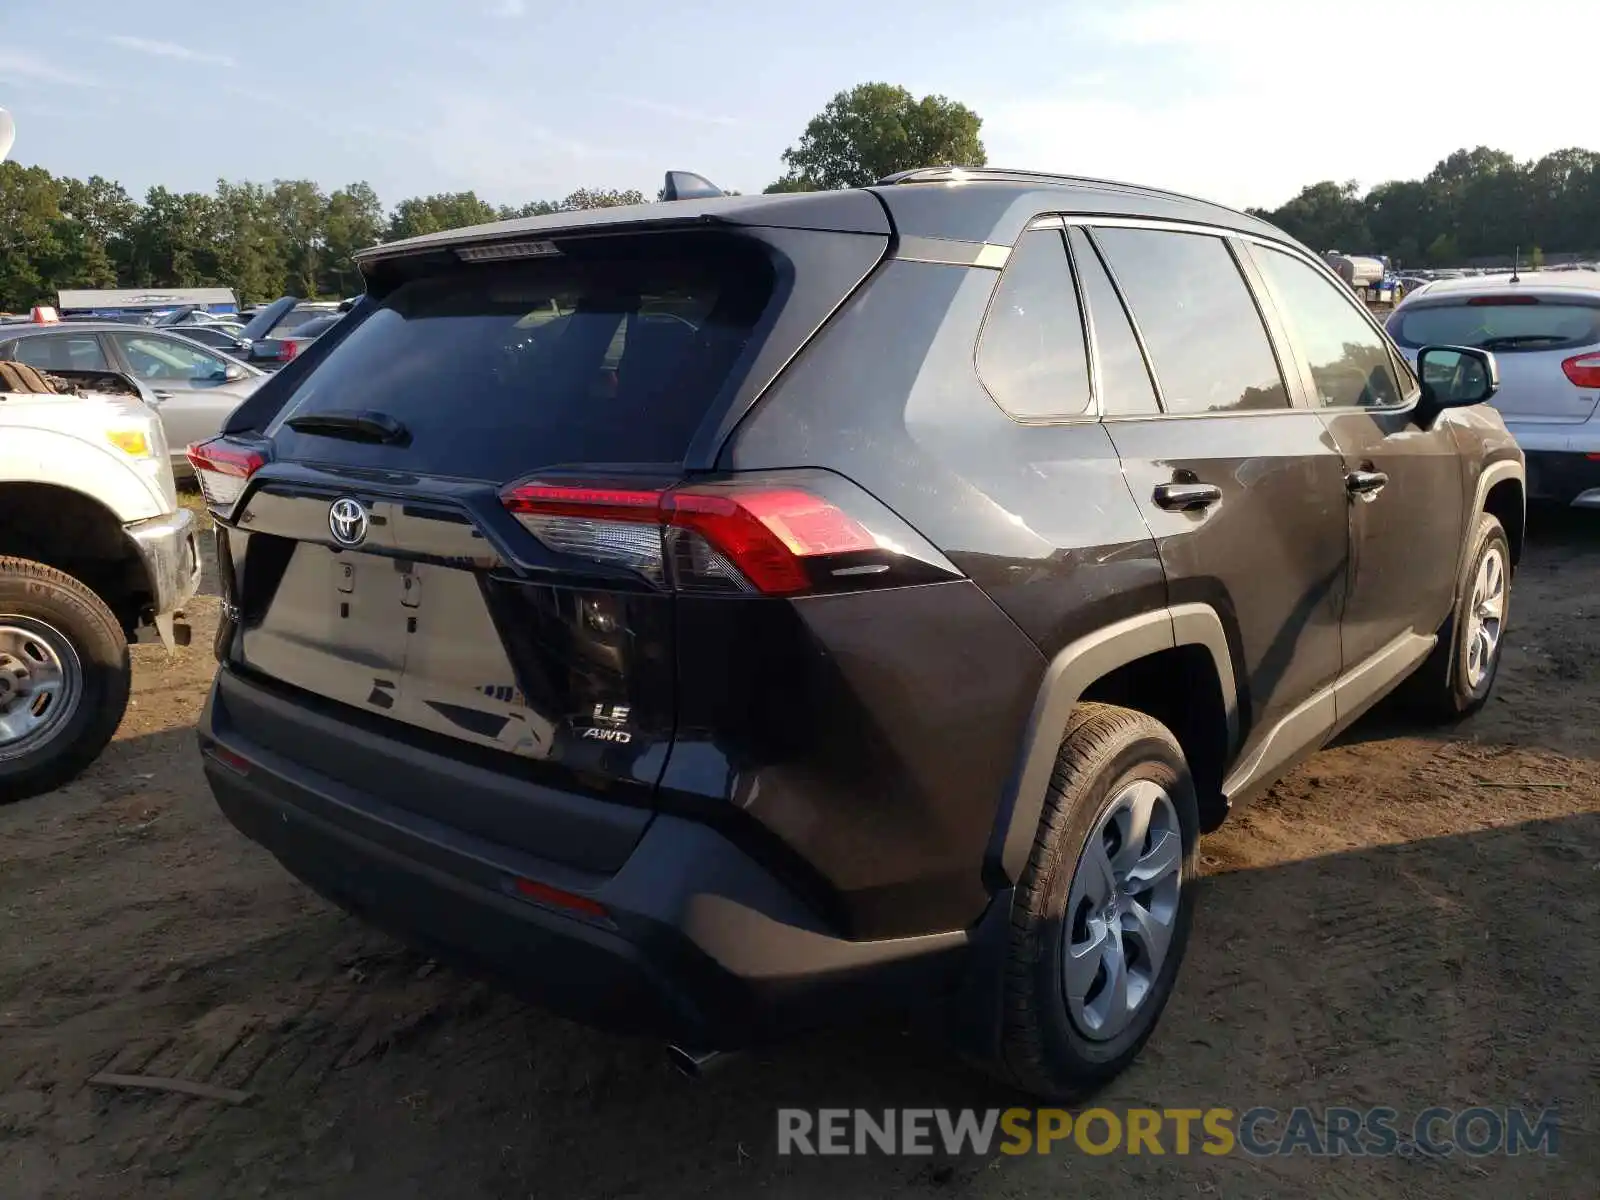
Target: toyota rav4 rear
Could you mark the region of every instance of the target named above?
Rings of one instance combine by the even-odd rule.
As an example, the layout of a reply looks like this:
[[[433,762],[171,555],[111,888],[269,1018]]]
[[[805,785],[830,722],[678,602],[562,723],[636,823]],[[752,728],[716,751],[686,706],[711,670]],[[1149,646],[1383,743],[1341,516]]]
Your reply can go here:
[[[190,455],[216,519],[225,611],[215,646],[221,668],[200,728],[207,774],[225,814],[321,893],[441,956],[492,972],[535,1000],[586,1022],[709,1049],[739,1045],[840,1013],[944,990],[988,898],[979,868],[994,814],[970,797],[998,797],[1043,664],[1038,650],[939,550],[859,485],[801,455],[787,471],[729,472],[722,452],[753,401],[884,258],[891,232],[880,201],[857,192],[735,203],[658,205],[521,234],[516,224],[380,248],[363,260],[369,297]]]

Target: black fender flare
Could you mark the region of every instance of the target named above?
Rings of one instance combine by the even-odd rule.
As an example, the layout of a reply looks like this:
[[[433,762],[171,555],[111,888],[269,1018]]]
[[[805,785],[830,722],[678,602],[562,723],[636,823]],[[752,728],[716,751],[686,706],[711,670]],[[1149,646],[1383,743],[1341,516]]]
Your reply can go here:
[[[1001,801],[985,858],[985,873],[991,889],[1014,886],[1026,865],[1045,800],[1051,774],[1065,727],[1079,698],[1096,681],[1113,670],[1150,655],[1180,646],[1199,645],[1209,652],[1222,688],[1230,755],[1239,743],[1239,699],[1232,654],[1222,619],[1209,604],[1190,603],[1149,611],[1114,623],[1070,643],[1052,658],[1041,681],[1012,773]]]

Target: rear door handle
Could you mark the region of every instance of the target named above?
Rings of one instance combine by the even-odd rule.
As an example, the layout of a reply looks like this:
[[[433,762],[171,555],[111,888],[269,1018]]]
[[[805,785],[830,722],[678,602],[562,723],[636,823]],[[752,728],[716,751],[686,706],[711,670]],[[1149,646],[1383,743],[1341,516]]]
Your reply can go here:
[[[1157,506],[1170,511],[1199,511],[1218,503],[1222,498],[1221,487],[1201,482],[1171,482],[1155,486],[1153,497]]]
[[[1360,469],[1349,472],[1346,477],[1348,490],[1351,495],[1358,496],[1368,500],[1374,499],[1381,490],[1388,482],[1388,475],[1380,471],[1368,469]]]

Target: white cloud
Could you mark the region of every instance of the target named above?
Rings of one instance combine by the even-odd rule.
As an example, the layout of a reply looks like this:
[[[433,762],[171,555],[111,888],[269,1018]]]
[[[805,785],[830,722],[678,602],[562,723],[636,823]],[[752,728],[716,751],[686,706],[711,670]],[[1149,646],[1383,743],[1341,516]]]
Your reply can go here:
[[[637,186],[637,168],[625,166],[631,157],[625,152],[585,142],[553,129],[536,115],[537,106],[526,110],[500,93],[476,93],[455,89],[430,101],[428,123],[414,138],[416,158],[432,166],[430,176],[439,182],[427,190],[473,189],[486,198],[518,202],[559,198],[577,187]]]
[[[124,49],[140,53],[195,63],[231,68],[237,65],[232,57],[197,50],[175,43],[125,35],[114,35],[107,38],[110,43]]]
[[[975,97],[991,161],[1172,187],[1237,206],[1277,206],[1310,182],[1355,178],[1368,187],[1391,178],[1417,178],[1455,149],[1489,144],[1526,160],[1565,146],[1594,143],[1592,73],[1561,49],[1600,41],[1600,5],[1557,0],[1520,0],[1513,10],[1496,0],[1341,0],[1337,10],[1262,0],[1172,0],[1152,5],[1107,6],[1070,19],[1098,78],[1092,88],[1070,79],[1054,95]],[[1538,30],[1560,31],[1558,40],[1532,36]]]
[[[496,0],[487,10],[489,16],[509,19],[520,18],[526,14],[526,0]]]
[[[18,79],[67,87],[100,87],[100,82],[92,77],[63,67],[45,56],[32,55],[22,51],[0,49],[0,83]]]
[[[735,127],[745,124],[739,117],[706,112],[691,108],[641,97],[610,93],[596,93],[597,97],[611,100],[632,108],[681,121],[725,127]]]

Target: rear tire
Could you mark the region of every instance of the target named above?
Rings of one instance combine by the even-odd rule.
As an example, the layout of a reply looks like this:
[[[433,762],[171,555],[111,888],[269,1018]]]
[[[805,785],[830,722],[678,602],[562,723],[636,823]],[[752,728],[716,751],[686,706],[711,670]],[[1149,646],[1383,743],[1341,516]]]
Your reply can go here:
[[[1436,724],[1452,724],[1480,711],[1489,698],[1499,669],[1508,617],[1512,569],[1509,541],[1497,517],[1481,513],[1474,529],[1467,569],[1459,585],[1455,609],[1440,632],[1435,650],[1405,685],[1406,707],[1419,719]]]
[[[1043,1099],[1075,1099],[1106,1083],[1130,1064],[1152,1032],[1173,986],[1190,934],[1197,867],[1198,813],[1194,785],[1182,750],[1170,731],[1153,717],[1124,707],[1080,703],[1066,729],[1030,859],[1015,892],[1007,960],[1000,1073],[1012,1084]]]
[[[119,621],[95,593],[79,581],[55,569],[28,560],[0,557],[0,804],[36,795],[69,781],[98,756],[119,725],[126,708],[131,684],[131,667],[126,639]]]

